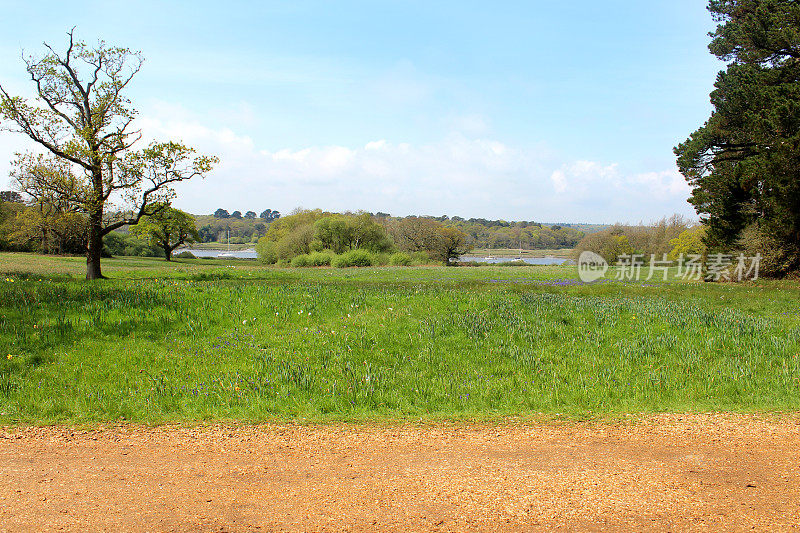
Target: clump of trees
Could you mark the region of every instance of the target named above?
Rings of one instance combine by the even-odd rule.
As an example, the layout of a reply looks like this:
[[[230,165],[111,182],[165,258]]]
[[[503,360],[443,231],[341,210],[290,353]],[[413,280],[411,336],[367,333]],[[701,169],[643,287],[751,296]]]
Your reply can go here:
[[[164,257],[164,250],[146,240],[142,239],[130,232],[117,231],[113,231],[104,237],[104,246],[103,253],[104,257],[121,256],[144,257]]]
[[[314,239],[311,243],[311,249],[330,249],[336,254],[342,254],[350,250],[363,249],[376,253],[387,252],[393,250],[393,245],[386,232],[384,227],[376,223],[368,213],[363,213],[356,215],[328,215],[317,220],[314,224]]]
[[[692,188],[691,202],[700,215],[706,229],[703,242],[713,250],[744,249],[749,255],[762,254],[761,274],[781,276],[800,270],[800,118],[800,35],[800,4],[794,0],[711,0],[707,7],[718,24],[709,47],[711,53],[729,64],[717,77],[711,100],[714,109],[707,122],[675,149],[679,168]]]
[[[265,236],[260,239],[256,248],[260,258],[268,263],[274,263],[280,260],[290,261],[295,257],[326,250],[334,254],[342,254],[351,250],[360,249],[375,253],[384,253],[392,250],[393,246],[384,228],[375,222],[371,216],[365,213],[355,214],[348,213],[340,214],[318,210],[299,210],[288,216],[280,218],[270,224]]]
[[[536,222],[520,221],[491,220],[483,218],[473,218],[467,219],[457,216],[450,217],[446,215],[434,217],[393,217],[389,214],[380,212],[375,215],[376,219],[380,219],[389,229],[393,225],[402,224],[405,219],[422,219],[457,229],[465,234],[467,244],[474,248],[494,249],[501,248],[519,248],[530,250],[574,248],[583,237],[585,233],[569,224],[556,224],[548,225]]]
[[[319,210],[298,210],[290,215],[279,219],[271,224],[265,236],[260,239],[256,248],[261,260],[270,263],[282,261],[298,266],[317,266],[321,264],[331,264],[335,266],[364,266],[368,264],[393,264],[400,265],[435,260],[447,264],[470,249],[466,235],[458,229],[444,226],[441,222],[428,218],[413,217],[391,221],[384,217],[373,216],[368,213],[332,213]]]
[[[678,215],[675,215],[652,224],[627,225],[617,224],[609,228],[586,235],[575,248],[576,259],[584,251],[592,251],[599,254],[610,264],[616,263],[620,255],[639,254],[648,262],[653,255],[659,261],[665,256],[676,259],[681,253],[704,253],[704,249],[697,245],[698,238],[703,237],[699,226]]]
[[[428,217],[415,217],[411,216],[400,219],[382,219],[398,249],[404,252],[412,252],[424,253],[435,260],[448,264],[470,250],[472,246],[469,242],[467,234],[455,227],[445,225],[437,219]]]
[[[45,150],[46,155],[24,154],[15,163],[15,173],[23,191],[34,197],[51,196],[85,216],[86,230],[87,279],[102,278],[101,263],[104,237],[123,226],[136,224],[143,217],[154,213],[155,206],[167,203],[174,197],[173,184],[206,175],[218,161],[215,157],[196,154],[195,150],[177,142],[155,142],[138,151],[133,148],[142,135],[132,127],[136,112],[125,95],[126,89],[141,67],[143,60],[140,53],[125,48],[109,46],[101,41],[94,46],[76,40],[71,30],[65,52],[59,53],[45,43],[47,51],[40,57],[29,56],[24,59],[27,72],[35,87],[37,97],[32,101],[10,94],[0,83],[0,127],[24,135]]]
[[[189,214],[165,204],[154,206],[153,212],[142,217],[137,224],[131,227],[131,233],[136,236],[142,237],[152,245],[157,246],[163,250],[165,259],[170,262],[174,250],[184,244],[195,242],[199,237],[194,218]]]
[[[243,216],[241,211],[236,210],[231,213],[221,207],[214,212],[212,216],[219,219],[228,219],[230,218],[240,220],[243,218],[246,219],[253,220],[257,218],[255,211],[247,211]],[[279,218],[280,218],[280,212],[276,210],[267,209],[257,216],[267,222],[271,222]]]
[[[68,212],[60,215],[52,212],[53,206],[31,200],[24,202],[24,197],[18,193],[14,195],[2,195],[6,198],[13,198],[15,201],[0,201],[0,250],[31,252],[46,254],[86,254],[86,218],[85,214],[78,212]],[[108,257],[117,255],[151,257],[163,257],[163,251],[132,234],[119,229],[108,233],[104,238],[103,256]]]
[[[86,219],[75,204],[51,194],[40,194],[32,197],[25,203],[23,196],[15,191],[4,191],[4,196],[9,201],[0,201],[0,248],[21,251],[31,251],[46,254],[70,254],[86,252]]]

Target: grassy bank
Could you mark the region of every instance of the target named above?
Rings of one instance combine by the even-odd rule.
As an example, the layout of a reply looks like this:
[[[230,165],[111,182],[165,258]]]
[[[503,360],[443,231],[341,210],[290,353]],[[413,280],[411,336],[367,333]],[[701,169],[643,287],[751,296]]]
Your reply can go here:
[[[0,254],[0,269],[6,272],[0,285],[0,424],[128,420],[149,422],[231,419],[251,421],[279,418],[317,420],[480,418],[560,413],[573,416],[630,412],[717,410],[753,411],[796,410],[800,405],[800,330],[798,284],[765,281],[753,284],[625,283],[579,284],[571,267],[298,269],[263,268],[254,262],[193,260],[171,263],[150,259],[113,259],[103,264],[111,279],[93,283],[81,282],[83,259]]]

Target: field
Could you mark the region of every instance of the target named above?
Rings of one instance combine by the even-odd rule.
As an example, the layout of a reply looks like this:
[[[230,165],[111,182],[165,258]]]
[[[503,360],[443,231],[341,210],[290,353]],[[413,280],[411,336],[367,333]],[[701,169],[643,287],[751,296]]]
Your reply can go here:
[[[666,282],[580,284],[573,267],[538,267],[310,269],[268,269],[252,261],[110,259],[103,262],[109,281],[82,282],[83,259],[2,254],[0,268],[5,273],[0,284],[0,424],[90,423],[125,420],[150,424],[177,421],[259,421],[466,420],[614,417],[627,413],[719,411],[756,412],[793,411],[800,407],[800,330],[798,283],[762,281],[745,285]]]
[[[800,524],[800,423],[800,330],[798,282],[765,281],[743,284],[656,282],[581,284],[573,267],[272,268],[250,261],[115,258],[103,261],[108,280],[85,283],[83,259],[0,253],[0,482],[10,489],[0,494],[0,521],[10,530],[324,531],[329,530],[519,531],[544,530],[787,530]]]
[[[0,423],[84,422],[126,420],[152,423],[183,420],[248,420],[479,419],[510,416],[592,416],[636,412],[725,410],[740,411],[794,410],[800,406],[800,328],[798,322],[798,286],[790,282],[764,282],[743,285],[690,283],[628,283],[580,284],[571,267],[536,267],[321,269],[266,269],[251,261],[181,261],[170,265],[154,259],[115,259],[104,262],[110,279],[96,284],[81,282],[82,259],[5,254],[0,264],[6,272],[0,291],[2,359],[0,367]]]

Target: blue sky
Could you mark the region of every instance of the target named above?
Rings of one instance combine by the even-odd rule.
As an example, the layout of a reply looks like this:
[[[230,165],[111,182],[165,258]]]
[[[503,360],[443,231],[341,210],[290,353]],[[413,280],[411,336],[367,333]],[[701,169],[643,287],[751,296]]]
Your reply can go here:
[[[0,43],[0,82],[17,93],[30,94],[19,51],[40,53],[42,40],[63,49],[66,30],[77,25],[76,36],[141,50],[147,61],[128,93],[140,113],[139,126],[148,139],[177,138],[223,159],[219,168],[206,180],[181,185],[176,205],[192,212],[277,209],[286,212],[297,207],[494,218],[578,222],[650,221],[673,213],[692,214],[686,186],[676,171],[672,148],[703,123],[710,113],[708,98],[717,71],[724,67],[707,52],[708,35],[714,27],[702,1],[637,2],[621,0],[556,2],[374,1],[201,2],[0,2],[5,21]],[[0,132],[0,173],[6,176],[12,152],[28,147],[24,139]]]

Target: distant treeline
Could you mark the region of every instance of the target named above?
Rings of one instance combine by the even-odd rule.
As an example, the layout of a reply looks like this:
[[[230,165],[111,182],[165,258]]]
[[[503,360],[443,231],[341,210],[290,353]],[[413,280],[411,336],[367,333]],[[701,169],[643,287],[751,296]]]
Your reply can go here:
[[[471,245],[476,248],[519,248],[531,250],[548,249],[574,248],[580,240],[584,237],[585,233],[568,225],[547,225],[540,223],[524,221],[516,222],[508,222],[503,220],[469,219],[465,220],[458,217],[441,220],[445,226],[450,226],[458,229],[466,234]]]
[[[230,212],[220,207],[211,215],[193,215],[195,220],[201,242],[227,242],[229,237],[231,244],[255,244],[259,238],[265,235],[269,224],[280,218],[281,214],[278,210],[266,209],[259,214],[254,211],[247,211],[243,214],[237,210]]]
[[[0,202],[0,249],[59,254],[83,254],[86,249],[86,215],[71,206],[57,206],[25,202],[22,196],[14,192],[4,190]],[[465,235],[465,244],[471,248],[491,248],[554,249],[575,247],[586,234],[570,224],[547,224],[525,221],[512,221],[441,216],[436,217],[420,216],[397,217],[380,213],[357,213],[367,217],[385,230],[388,235],[399,238],[403,232],[398,229],[420,226],[413,221],[434,223],[438,226],[457,230]],[[266,209],[258,215],[253,211],[231,213],[221,208],[211,215],[193,215],[201,242],[212,242],[255,245],[282,216],[277,210]],[[108,235],[104,240],[107,254],[118,255],[161,255],[159,249],[128,233],[125,227]]]
[[[501,248],[548,249],[574,248],[586,233],[570,224],[547,224],[525,221],[513,222],[480,218],[466,219],[458,216],[416,217],[393,217],[387,213],[368,213],[377,222],[385,226],[389,226],[404,218],[414,218],[427,219],[441,223],[443,226],[456,228],[467,235],[467,242],[474,248]],[[269,225],[280,217],[280,212],[267,210],[257,217],[254,211],[249,211],[243,215],[238,210],[230,214],[226,210],[218,209],[214,215],[195,215],[196,222],[202,242],[226,242],[229,236],[231,243],[238,244],[255,243],[267,233]]]

